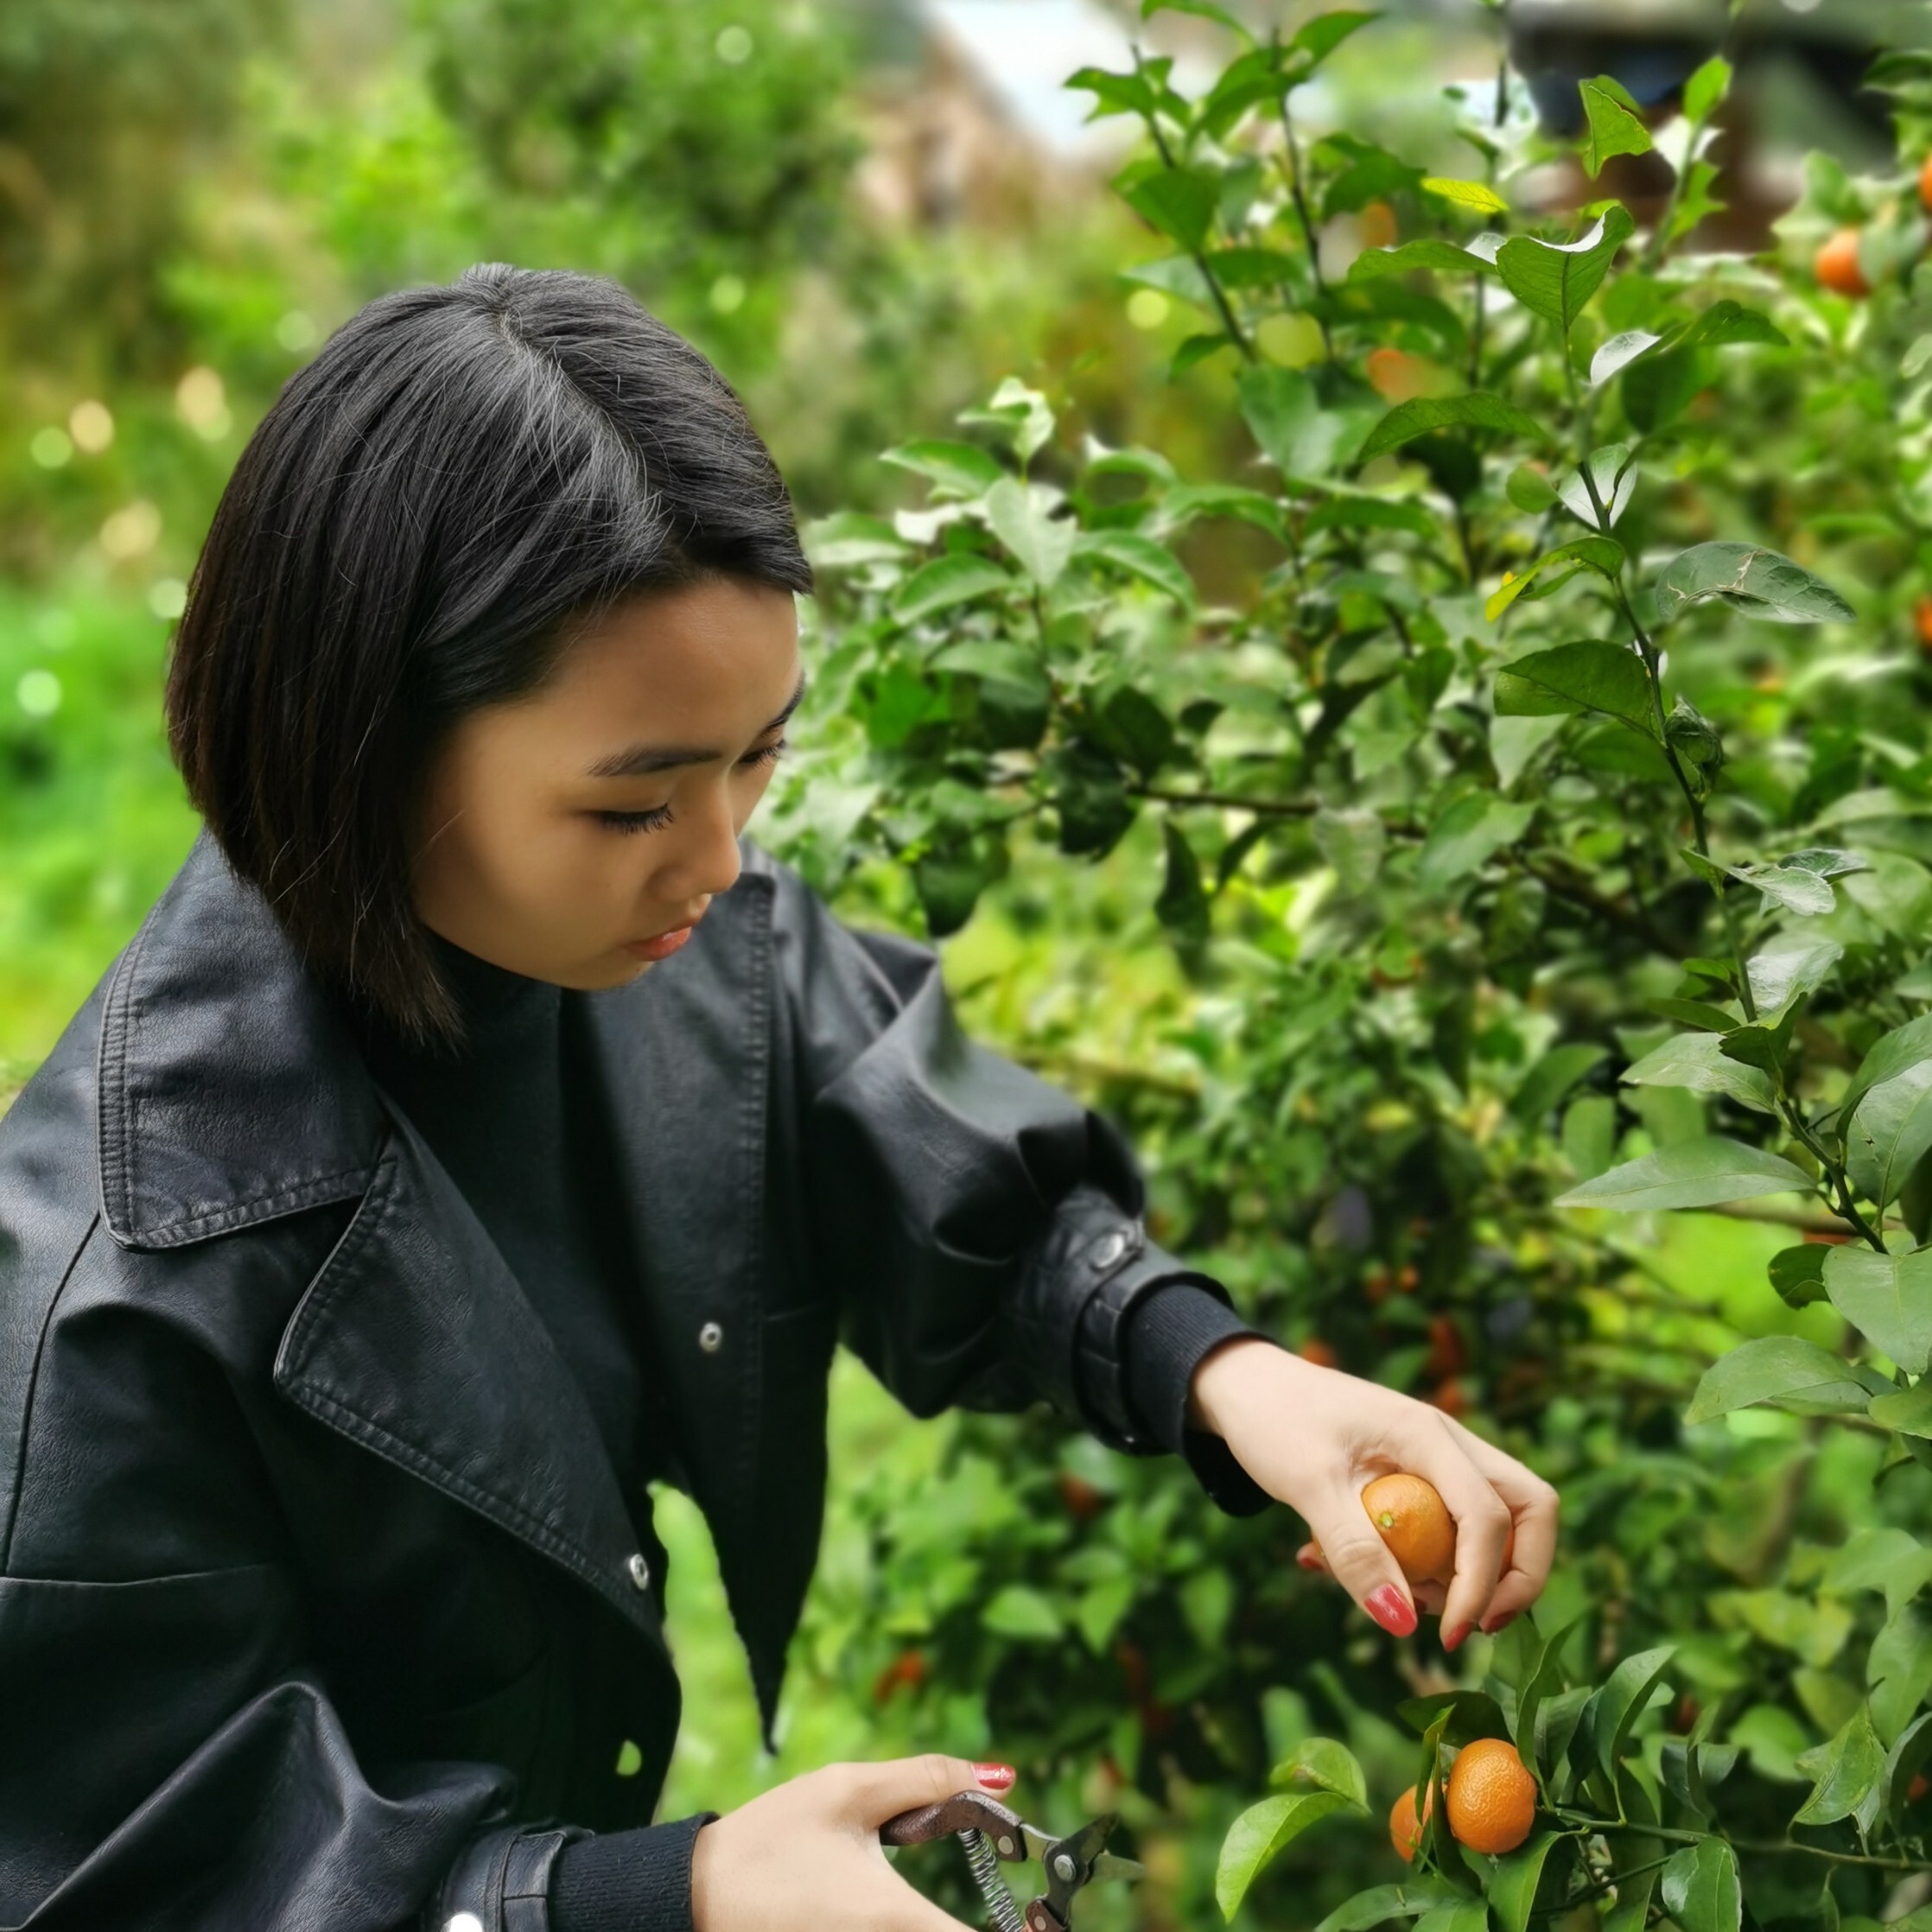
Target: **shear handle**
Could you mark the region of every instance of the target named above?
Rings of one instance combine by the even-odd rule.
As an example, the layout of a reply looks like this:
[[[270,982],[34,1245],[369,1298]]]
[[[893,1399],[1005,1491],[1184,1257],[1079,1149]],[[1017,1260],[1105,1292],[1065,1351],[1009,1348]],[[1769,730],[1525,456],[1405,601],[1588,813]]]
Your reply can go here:
[[[1007,1861],[1023,1860],[1027,1856],[1026,1828],[1018,1814],[981,1792],[963,1791],[931,1804],[906,1811],[887,1821],[880,1828],[880,1842],[894,1846],[923,1843],[968,1830],[982,1832],[998,1857]]]

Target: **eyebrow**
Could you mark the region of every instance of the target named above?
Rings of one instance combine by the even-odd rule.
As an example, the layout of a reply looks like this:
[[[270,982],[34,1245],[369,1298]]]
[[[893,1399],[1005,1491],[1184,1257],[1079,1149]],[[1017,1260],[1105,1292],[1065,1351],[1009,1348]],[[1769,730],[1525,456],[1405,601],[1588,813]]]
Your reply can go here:
[[[608,779],[636,777],[691,765],[712,762],[727,755],[716,749],[673,746],[653,746],[639,743],[599,759],[587,769],[587,777]],[[806,693],[808,679],[802,672],[796,689],[785,707],[760,729],[759,737],[782,728],[793,715]]]

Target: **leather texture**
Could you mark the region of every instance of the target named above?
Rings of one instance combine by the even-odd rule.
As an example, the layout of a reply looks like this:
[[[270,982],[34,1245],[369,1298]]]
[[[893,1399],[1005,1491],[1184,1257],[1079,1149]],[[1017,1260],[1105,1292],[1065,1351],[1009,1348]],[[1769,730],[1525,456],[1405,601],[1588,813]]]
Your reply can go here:
[[[679,1721],[678,1687],[662,1631],[664,1559],[644,1497],[622,1495],[579,1388],[474,1211],[367,1073],[341,1011],[206,832],[0,1126],[0,1932],[423,1932],[470,1915],[486,1932],[549,1932],[541,1876],[567,1836],[648,1823]],[[828,1367],[842,1334],[912,1411],[1075,1401],[1074,1350],[1088,1299],[1189,1273],[1145,1240],[1141,1179],[1118,1133],[1068,1096],[962,1035],[930,949],[843,927],[792,873],[747,842],[742,874],[677,954],[625,988],[582,994],[624,1182],[640,1317],[769,1725],[820,1534]],[[1109,1235],[1123,1243],[1120,1268],[1092,1263]],[[1113,1401],[1088,1424],[1118,1439]]]

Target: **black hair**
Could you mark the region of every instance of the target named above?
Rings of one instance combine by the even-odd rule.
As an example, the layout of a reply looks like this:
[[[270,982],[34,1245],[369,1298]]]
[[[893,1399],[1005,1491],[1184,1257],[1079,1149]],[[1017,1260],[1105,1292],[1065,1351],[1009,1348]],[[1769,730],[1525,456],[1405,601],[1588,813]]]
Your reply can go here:
[[[734,391],[700,353],[607,278],[485,264],[449,284],[390,294],[364,307],[284,388],[251,438],[225,490],[193,575],[168,671],[168,742],[193,801],[237,873],[260,889],[312,970],[377,1010],[416,1045],[459,1037],[461,1020],[414,905],[407,840],[438,743],[465,713],[531,693],[554,671],[580,622],[627,596],[723,576],[805,593],[813,588],[785,483]]]

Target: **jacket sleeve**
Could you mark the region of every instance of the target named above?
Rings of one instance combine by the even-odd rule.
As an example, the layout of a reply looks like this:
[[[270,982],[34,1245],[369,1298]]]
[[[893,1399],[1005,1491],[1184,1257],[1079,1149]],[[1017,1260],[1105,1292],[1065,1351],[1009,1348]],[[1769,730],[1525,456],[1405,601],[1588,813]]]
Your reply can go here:
[[[553,1820],[515,1821],[513,1775],[494,1763],[360,1757],[307,1641],[308,1617],[245,1415],[226,1375],[195,1343],[96,1293],[85,1243],[49,1312],[32,1322],[29,1310],[45,1295],[8,1264],[11,1227],[0,1217],[0,1366],[35,1365],[11,1389],[27,1414],[17,1465],[0,1464],[0,1929],[23,1932],[559,1932],[547,1904],[551,1869],[565,1846],[593,1834]]]
[[[1266,1502],[1216,1439],[1182,1440],[1179,1414],[1166,1428],[1139,1412],[1133,1388],[1171,1386],[1173,1375],[1130,1377],[1132,1325],[1158,1293],[1181,1287],[1228,1311],[1225,1287],[1153,1243],[1145,1228],[1146,1184],[1128,1142],[1108,1120],[1025,1069],[968,1039],[957,1026],[932,949],[899,937],[847,929],[795,875],[778,866],[781,973],[798,1045],[801,1160],[817,1265],[832,1274],[845,1339],[915,1414],[928,1415],[948,1405],[1011,1409],[1042,1397],[1113,1447],[1137,1453],[1180,1446],[1222,1506],[1245,1512]],[[1213,1338],[1253,1331],[1230,1314]],[[1198,1321],[1177,1342],[1205,1352]]]

